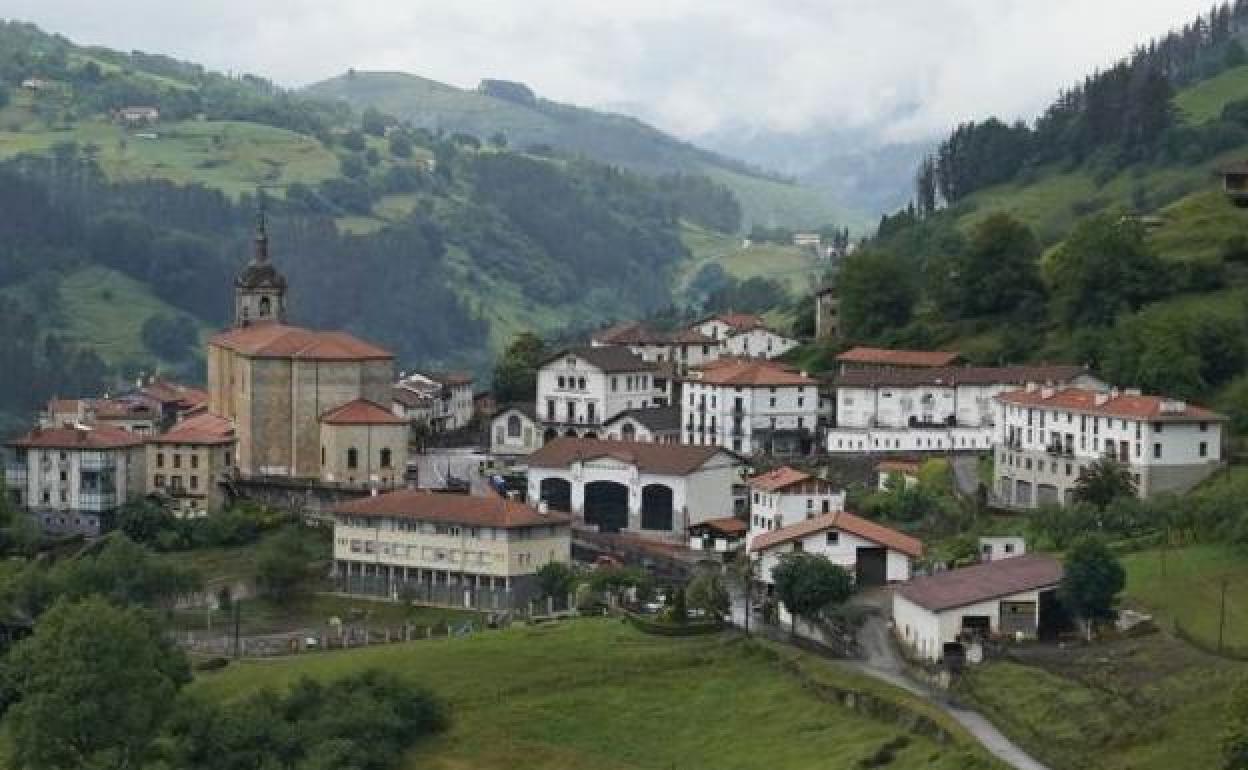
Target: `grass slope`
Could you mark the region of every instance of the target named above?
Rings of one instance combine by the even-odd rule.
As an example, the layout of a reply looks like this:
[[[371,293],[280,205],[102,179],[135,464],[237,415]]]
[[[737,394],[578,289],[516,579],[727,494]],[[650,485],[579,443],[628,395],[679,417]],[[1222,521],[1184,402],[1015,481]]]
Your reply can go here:
[[[765,656],[745,654],[741,644],[717,638],[673,639],[645,636],[612,620],[591,620],[539,627],[524,627],[447,642],[421,642],[233,666],[222,673],[202,676],[190,687],[197,694],[226,700],[263,687],[286,687],[301,674],[329,680],[372,666],[428,687],[450,702],[452,725],[449,732],[412,751],[403,767],[437,770],[536,770],[572,768],[611,770],[686,768],[769,768],[854,767],[904,730],[819,701]],[[909,734],[909,741],[889,766],[893,770],[963,768],[982,756],[964,745],[946,746]],[[821,675],[846,681],[828,670]]]
[[[796,247],[766,243],[757,243],[744,248],[742,238],[709,230],[684,221],[681,233],[682,240],[693,256],[683,264],[675,284],[677,292],[686,290],[690,282],[706,264],[719,263],[727,273],[741,280],[759,276],[776,280],[786,286],[794,296],[810,291],[826,269],[827,263],[817,261],[810,252]]]
[[[1190,123],[1201,123],[1218,118],[1226,104],[1248,96],[1248,65],[1227,70],[1212,78],[1208,79],[1182,90],[1175,96],[1174,103],[1180,113]]]
[[[1172,628],[1175,620],[1205,645],[1216,646],[1217,641],[1223,580],[1227,585],[1224,639],[1226,646],[1248,651],[1248,558],[1243,551],[1227,545],[1212,544],[1173,549],[1147,551],[1128,555],[1122,559],[1128,575],[1127,592],[1131,603],[1153,613],[1164,628]]]

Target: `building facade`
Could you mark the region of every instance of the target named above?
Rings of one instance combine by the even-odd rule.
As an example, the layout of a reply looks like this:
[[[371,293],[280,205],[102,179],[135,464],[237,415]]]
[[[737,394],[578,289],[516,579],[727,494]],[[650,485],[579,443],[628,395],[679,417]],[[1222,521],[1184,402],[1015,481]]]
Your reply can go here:
[[[401,377],[394,390],[392,401],[404,408],[404,416],[410,419],[425,419],[434,432],[445,432],[458,430],[467,427],[472,421],[474,414],[473,391],[473,378],[470,374],[454,372],[439,372],[423,373],[417,372]]]
[[[840,311],[840,301],[839,296],[833,286],[828,285],[821,288],[815,293],[815,320],[816,338],[822,340],[838,340],[841,336]]]
[[[635,534],[684,543],[689,527],[706,520],[730,516],[734,509],[733,486],[739,482],[744,463],[737,455],[719,448],[567,438],[556,438],[528,457],[528,500],[544,502],[550,509],[571,513],[575,523],[603,532]]]
[[[923,452],[990,451],[997,414],[994,398],[1000,393],[1030,384],[1096,386],[1102,384],[1080,366],[1013,366],[1009,367],[914,367],[850,369],[834,379],[836,398],[834,425],[826,431],[826,449],[833,454],[888,451]]]
[[[837,355],[836,360],[838,373],[843,374],[850,371],[913,368],[943,368],[955,366],[963,360],[961,354],[954,351],[930,351],[878,348],[862,346],[856,346]]]
[[[149,495],[166,498],[178,515],[193,517],[218,512],[227,502],[222,483],[234,469],[237,439],[230,421],[215,415],[204,413],[183,420],[167,432],[147,438],[145,491]]]
[[[542,446],[542,428],[530,404],[514,404],[501,409],[491,418],[490,439],[490,452],[493,457],[516,458],[527,456]]]
[[[569,517],[561,513],[544,511],[503,498],[437,494],[419,490],[401,490],[341,504],[334,512],[334,575],[340,589],[350,593],[375,595],[485,610],[521,608],[540,594],[535,574],[546,563],[571,561]]]
[[[702,319],[689,329],[718,343],[721,348],[721,355],[771,359],[782,355],[798,345],[797,340],[770,329],[759,315],[741,313],[722,313]]]
[[[817,381],[782,364],[757,359],[723,359],[693,372],[681,388],[681,423],[685,444],[703,446],[721,446],[743,454],[761,452],[780,454],[805,453],[811,450],[816,429],[819,404]]]
[[[597,438],[603,435],[605,423],[622,411],[666,405],[669,393],[656,383],[655,367],[625,347],[591,347],[566,349],[546,360],[539,369],[537,380],[537,415],[543,426],[544,442],[556,436],[574,436]]]
[[[1027,508],[1070,502],[1081,471],[1102,457],[1111,457],[1129,469],[1141,498],[1162,492],[1185,492],[1213,473],[1222,464],[1222,415],[1177,399],[1145,395],[1136,390],[1045,387],[1032,385],[996,396],[998,416],[994,437],[994,491],[999,502],[1010,507]]]
[[[607,421],[604,426],[606,438],[612,440],[649,443],[680,444],[680,426],[681,410],[679,404],[666,406],[626,410]]]
[[[801,471],[785,466],[749,479],[750,503],[749,539],[824,514],[844,511],[845,495],[844,490],[837,488],[834,484]]]
[[[13,503],[34,515],[45,533],[97,535],[109,529],[116,509],[144,494],[145,452],[143,437],[122,429],[105,425],[89,426],[79,424],[52,428],[38,428],[8,444],[10,456],[5,469],[6,488]]]
[[[921,557],[923,550],[922,543],[914,538],[841,510],[806,519],[751,537],[748,550],[758,561],[758,578],[768,595],[774,593],[774,571],[786,554],[801,552],[821,555],[850,572],[859,587],[874,586],[905,581],[910,578],[912,560]]]
[[[319,477],[324,482],[368,486],[375,489],[393,489],[403,484],[406,469],[409,432],[409,424],[380,405],[363,399],[359,399],[327,411],[321,418],[321,466]]]

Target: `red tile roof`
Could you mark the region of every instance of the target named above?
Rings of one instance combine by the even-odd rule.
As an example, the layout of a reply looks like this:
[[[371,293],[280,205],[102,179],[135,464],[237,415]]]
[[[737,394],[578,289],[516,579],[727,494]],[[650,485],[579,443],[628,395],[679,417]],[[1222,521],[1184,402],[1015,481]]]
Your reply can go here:
[[[858,346],[839,354],[836,359],[843,363],[858,363],[894,366],[929,367],[947,367],[957,362],[961,357],[961,353],[950,351],[922,351],[878,348]]]
[[[532,468],[566,468],[578,461],[586,461],[605,457],[636,466],[639,470],[659,474],[686,475],[697,470],[721,453],[731,458],[731,465],[741,464],[740,458],[722,447],[648,443],[562,437],[552,440],[529,456],[527,464]]]
[[[852,534],[912,557],[920,557],[923,552],[922,541],[864,518],[843,511],[825,514],[760,535],[751,543],[750,550],[756,552],[834,529]]]
[[[407,387],[399,386],[393,386],[391,392],[393,401],[405,407],[409,408],[432,407],[433,397],[416,392]]]
[[[232,423],[226,418],[209,413],[203,413],[182,420],[176,424],[166,433],[149,438],[149,443],[166,444],[229,444],[237,441]]]
[[[760,315],[745,313],[728,312],[711,315],[697,322],[694,326],[700,326],[706,323],[718,320],[738,331],[745,331],[760,327],[765,327],[764,319]]]
[[[751,487],[761,489],[765,491],[772,492],[813,479],[811,475],[787,466],[784,466],[751,478],[746,483]]]
[[[1047,408],[1098,415],[1153,421],[1221,421],[1227,419],[1224,415],[1175,399],[1115,391],[1105,392],[1084,388],[1060,388],[1056,389],[1036,388],[1011,391],[997,395],[997,400],[1003,403],[1020,406]],[[1103,402],[1098,404],[1098,396],[1104,396]]]
[[[434,493],[423,490],[400,490],[341,504],[334,509],[336,513],[372,517],[391,517],[443,522],[474,526],[484,526],[504,528],[519,528],[548,525],[567,524],[571,519],[565,514],[555,512],[541,513],[529,505],[495,496],[483,497]]]
[[[1043,554],[1033,553],[995,561],[918,578],[897,588],[898,595],[927,610],[936,612],[1000,598],[1023,592],[1053,587],[1060,583],[1063,575],[1063,565],[1053,557]]]
[[[406,420],[402,419],[374,402],[364,399],[358,399],[329,410],[322,414],[320,420],[323,424],[340,425],[401,425],[406,424]]]
[[[817,385],[816,381],[808,376],[795,370],[790,366],[766,359],[721,359],[712,365],[701,367],[697,370],[695,382],[717,385],[770,386]]]
[[[1029,383],[1062,384],[1071,382],[1079,376],[1091,374],[1085,367],[1072,365],[1039,365],[1031,366],[975,367],[951,367],[941,366],[914,368],[851,370],[834,376],[835,385],[842,387],[994,385],[1025,385]]]
[[[163,403],[176,403],[181,405],[185,408],[192,408],[208,402],[208,395],[205,390],[175,382],[164,380],[156,380],[139,389],[142,393]]]
[[[393,353],[341,331],[317,331],[276,323],[258,323],[221,332],[211,338],[210,345],[229,349],[247,356],[263,358],[286,358],[330,361],[353,360],[392,360]]]
[[[691,531],[705,528],[730,537],[742,537],[748,532],[749,525],[746,521],[733,517],[720,518],[704,520],[691,526]]]
[[[9,443],[9,447],[22,448],[83,449],[116,449],[138,446],[144,443],[144,437],[120,428],[106,425],[98,425],[89,427],[79,427],[36,429]]]

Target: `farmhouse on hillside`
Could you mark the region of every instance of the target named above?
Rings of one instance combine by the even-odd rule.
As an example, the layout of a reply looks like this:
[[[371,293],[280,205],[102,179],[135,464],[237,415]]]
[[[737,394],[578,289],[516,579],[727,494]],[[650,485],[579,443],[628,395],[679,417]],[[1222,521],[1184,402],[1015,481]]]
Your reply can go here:
[[[816,516],[761,534],[752,534],[748,550],[760,559],[759,580],[769,595],[774,592],[773,570],[779,565],[781,557],[787,553],[802,552],[822,555],[851,573],[859,587],[875,586],[908,580],[911,573],[911,562],[923,554],[923,545],[919,540],[843,510]]]

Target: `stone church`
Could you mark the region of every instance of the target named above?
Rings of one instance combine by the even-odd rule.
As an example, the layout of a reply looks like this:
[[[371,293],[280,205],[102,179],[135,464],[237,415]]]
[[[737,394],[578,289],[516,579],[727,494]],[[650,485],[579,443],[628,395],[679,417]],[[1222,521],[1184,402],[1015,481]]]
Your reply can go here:
[[[287,281],[270,260],[267,230],[262,212],[257,223],[253,257],[235,279],[234,324],[210,339],[207,352],[209,411],[232,421],[238,440],[237,471],[246,478],[289,477],[333,483],[383,488],[401,485],[407,461],[408,424],[386,410],[396,370],[393,353],[341,331],[317,331],[287,324]]]

